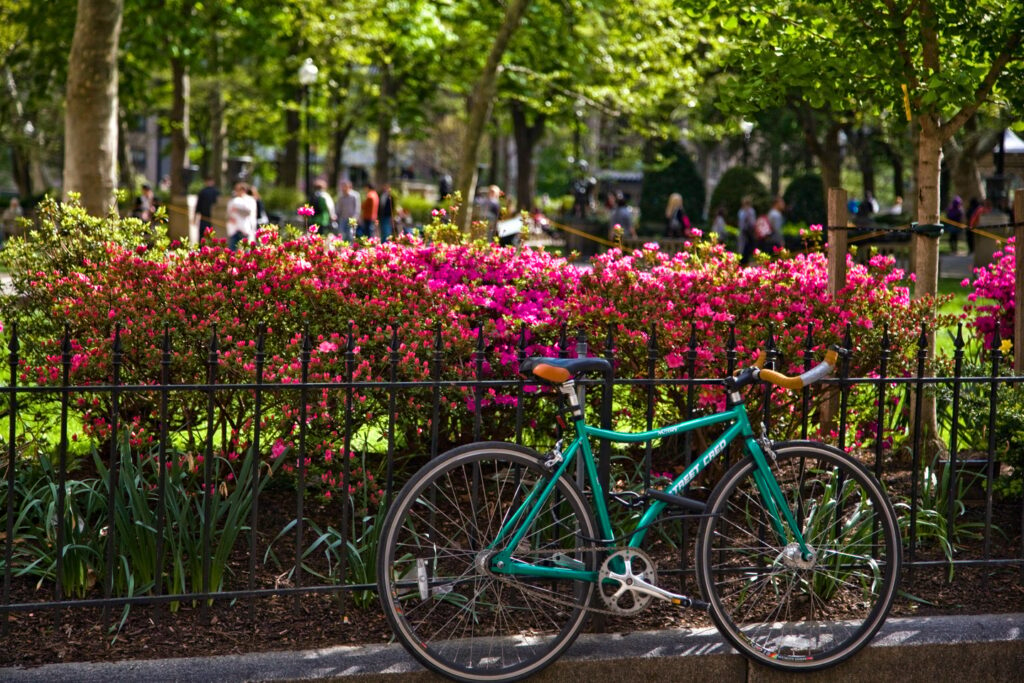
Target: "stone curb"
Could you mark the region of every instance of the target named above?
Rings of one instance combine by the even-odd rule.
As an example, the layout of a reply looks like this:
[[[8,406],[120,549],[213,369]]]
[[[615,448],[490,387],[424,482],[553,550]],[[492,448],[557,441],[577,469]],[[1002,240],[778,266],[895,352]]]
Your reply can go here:
[[[766,682],[798,680],[802,683],[857,681],[928,681],[1021,681],[1024,670],[1024,613],[889,619],[871,645],[849,661],[821,672],[794,675],[751,664],[727,645],[714,629],[658,631],[620,634],[584,634],[559,661],[530,680],[541,682],[599,683],[638,680],[648,683],[700,679],[716,682]],[[251,681],[344,681],[355,683],[394,681],[438,681],[442,679],[424,670],[397,644],[345,646],[315,650],[210,657],[94,663],[51,664],[33,668],[0,668],[0,680],[15,683],[84,683],[190,681],[246,682]]]

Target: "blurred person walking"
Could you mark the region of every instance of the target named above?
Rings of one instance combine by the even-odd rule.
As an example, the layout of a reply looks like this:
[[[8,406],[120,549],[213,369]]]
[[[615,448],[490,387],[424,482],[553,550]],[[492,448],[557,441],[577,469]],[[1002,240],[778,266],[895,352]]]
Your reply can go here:
[[[357,227],[356,237],[370,238],[375,237],[379,204],[379,197],[372,183],[366,182],[364,196],[361,206],[359,223]]]
[[[395,204],[393,195],[390,184],[386,182],[381,185],[381,191],[379,195],[378,218],[378,222],[381,242],[385,242],[391,239],[393,229],[395,213]]]
[[[256,201],[248,192],[248,186],[242,182],[237,182],[233,189],[233,195],[227,206],[227,223],[228,245],[231,250],[235,251],[243,240],[253,241],[255,237],[257,228],[257,206]]]
[[[24,216],[23,210],[17,197],[12,197],[7,207],[0,218],[0,246],[10,236],[19,232],[18,220]]]
[[[621,192],[615,193],[615,208],[613,209],[609,218],[609,239],[616,242],[615,229],[617,225],[621,229],[623,238],[636,238],[637,234],[634,225],[634,218],[632,210],[629,204],[629,196]]]
[[[217,202],[220,193],[212,176],[206,176],[204,180],[204,186],[197,194],[195,213],[198,218],[199,226],[199,237],[201,240],[207,231],[213,229],[212,219],[213,209]]]
[[[342,188],[337,201],[338,229],[337,233],[344,241],[351,241],[353,237],[353,223],[360,218],[360,194],[354,190],[352,182],[347,179],[342,182]]]
[[[752,197],[748,195],[742,198],[741,203],[741,207],[737,215],[739,232],[738,237],[737,253],[741,255],[741,264],[745,264],[749,262],[754,250],[756,240],[754,232],[757,219],[757,214],[752,204]]]
[[[337,218],[334,200],[327,191],[327,184],[325,180],[318,178],[314,183],[315,191],[313,197],[313,204],[314,214],[312,218],[312,223],[318,226],[320,235],[326,237],[331,234],[336,224]]]
[[[669,197],[665,211],[666,223],[667,227],[666,234],[668,238],[686,237],[690,235],[691,229],[690,221],[685,212],[683,199],[680,193],[672,193]]]

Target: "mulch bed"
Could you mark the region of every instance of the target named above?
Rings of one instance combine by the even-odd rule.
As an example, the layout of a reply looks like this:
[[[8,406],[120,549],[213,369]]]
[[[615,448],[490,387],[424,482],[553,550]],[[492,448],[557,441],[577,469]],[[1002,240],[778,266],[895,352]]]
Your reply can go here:
[[[391,632],[377,605],[364,610],[350,606],[342,617],[336,596],[303,596],[297,606],[290,596],[255,600],[255,619],[251,618],[248,604],[216,604],[208,610],[207,624],[201,619],[199,607],[184,606],[174,615],[165,607],[134,607],[116,638],[104,625],[99,609],[70,609],[59,615],[51,609],[11,615],[1,657],[7,665],[28,666],[60,662],[83,662],[206,656],[318,648],[333,646],[390,642]],[[915,598],[900,597],[891,616],[1024,612],[1024,585],[1017,570],[960,569],[952,583],[947,583],[941,571],[915,572],[903,581],[902,592]],[[609,618],[602,627],[607,631],[634,631],[655,629],[711,626],[709,617],[696,611],[681,611],[664,604],[656,604],[632,618]]]
[[[105,622],[99,608],[82,608],[11,613],[0,639],[3,643],[0,665],[39,665],[45,663],[107,661],[221,655],[390,642],[391,632],[376,602],[362,609],[336,595],[270,596],[248,600],[214,602],[203,619],[199,606],[183,605],[173,615],[167,605],[133,607],[123,627],[116,634],[110,627],[120,619],[120,609],[112,609]],[[951,583],[942,567],[906,571],[892,616],[1024,612],[1024,582],[1020,568],[958,568]],[[708,615],[695,611],[680,610],[658,602],[634,617],[599,619],[596,627],[609,632],[711,626]],[[997,505],[994,522],[1002,528],[1015,530],[1009,535],[992,534],[992,557],[1020,557],[1020,505]],[[266,515],[267,529],[279,529],[277,517],[287,520],[295,505],[285,500],[263,506],[261,515]],[[44,599],[36,583],[14,579],[12,603]],[[280,580],[280,569],[259,567],[256,585],[271,585]],[[239,556],[234,580],[237,588],[244,588],[247,559]],[[959,557],[979,557],[983,549],[980,541],[960,550]],[[935,549],[922,548],[916,559],[942,559]],[[317,508],[306,511],[337,519],[337,510]],[[670,589],[679,589],[679,578],[662,576],[662,583]],[[666,556],[658,562],[662,573],[678,561]],[[293,551],[281,544],[278,557],[287,558]],[[983,507],[971,506],[968,515],[984,515]],[[684,584],[693,595],[697,592],[691,577]],[[273,538],[268,534],[261,548]]]

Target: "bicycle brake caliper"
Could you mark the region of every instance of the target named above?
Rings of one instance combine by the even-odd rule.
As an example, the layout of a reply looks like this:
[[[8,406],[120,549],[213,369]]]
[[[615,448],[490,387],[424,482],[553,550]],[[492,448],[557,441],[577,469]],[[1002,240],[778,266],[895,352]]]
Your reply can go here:
[[[563,462],[562,451],[561,452],[562,441],[560,438],[554,445],[549,453],[547,458],[544,463],[544,467],[549,471],[553,471],[557,466]]]
[[[761,435],[757,438],[757,442],[764,453],[770,457],[773,463],[777,461],[777,455],[774,449],[772,440],[768,437],[765,424],[762,422],[760,425]]]

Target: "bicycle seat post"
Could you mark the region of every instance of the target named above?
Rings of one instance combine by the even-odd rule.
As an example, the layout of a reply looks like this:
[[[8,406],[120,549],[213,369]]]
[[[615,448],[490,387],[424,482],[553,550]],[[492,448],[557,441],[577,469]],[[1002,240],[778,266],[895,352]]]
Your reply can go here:
[[[583,416],[581,405],[580,398],[576,390],[575,378],[571,378],[558,385],[558,390],[565,395],[568,402],[569,412],[570,418],[575,421],[581,420]]]

